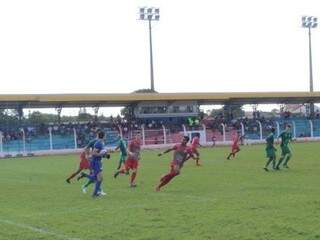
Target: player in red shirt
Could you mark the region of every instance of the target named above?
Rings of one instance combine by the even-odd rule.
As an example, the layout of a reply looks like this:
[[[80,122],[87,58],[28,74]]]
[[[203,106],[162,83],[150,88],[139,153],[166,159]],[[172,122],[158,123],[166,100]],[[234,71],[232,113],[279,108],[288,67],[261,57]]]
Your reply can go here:
[[[196,157],[196,164],[197,166],[201,166],[201,164],[199,162],[200,158],[200,154],[197,149],[200,145],[201,147],[200,140],[200,135],[198,132],[193,138],[191,144],[191,148],[192,152]]]
[[[233,136],[231,148],[231,152],[228,156],[227,158],[229,161],[231,156],[235,157],[236,153],[237,153],[241,150],[239,146],[239,142],[242,140],[243,136],[239,135],[237,134],[239,133],[235,133]]]
[[[156,191],[160,191],[161,187],[162,187],[168,183],[176,176],[180,174],[180,171],[183,166],[184,162],[188,160],[190,157],[195,158],[190,147],[186,146],[189,141],[189,137],[185,136],[182,141],[181,144],[178,144],[173,147],[169,149],[168,149],[162,153],[159,153],[158,156],[162,156],[162,155],[171,151],[174,151],[173,158],[173,159],[170,165],[170,172],[162,177],[161,177],[159,185],[156,187]]]
[[[89,157],[90,149],[86,147],[81,153],[80,156],[80,162],[78,170],[71,174],[66,180],[67,183],[70,183],[70,180],[76,176],[81,172],[84,170],[89,169],[90,169],[90,163],[88,159]]]
[[[132,172],[130,180],[130,187],[136,187],[135,179],[137,174],[138,167],[140,158],[141,144],[141,138],[139,133],[138,133],[133,140],[129,143],[127,151],[128,155],[128,157],[126,161],[125,160],[125,164],[124,168],[118,171],[114,174],[114,178],[115,178],[120,174],[128,174],[130,169],[132,170]]]

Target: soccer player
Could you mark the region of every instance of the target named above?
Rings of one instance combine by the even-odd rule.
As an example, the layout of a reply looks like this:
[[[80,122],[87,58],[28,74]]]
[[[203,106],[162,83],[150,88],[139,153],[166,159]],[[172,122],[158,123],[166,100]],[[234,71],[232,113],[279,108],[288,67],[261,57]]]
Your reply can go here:
[[[274,147],[275,129],[276,128],[272,128],[271,131],[271,132],[266,139],[266,153],[268,160],[264,168],[265,171],[269,171],[268,167],[271,162],[272,162],[273,169],[277,168],[276,167],[276,148]]]
[[[83,178],[81,177],[86,177],[92,181],[95,182],[95,187],[94,191],[92,195],[93,197],[97,197],[106,194],[101,194],[101,185],[103,180],[102,169],[102,157],[108,157],[108,156],[104,150],[103,152],[105,134],[102,131],[98,133],[98,138],[94,145],[94,148],[92,154],[92,158],[90,163],[91,169],[92,171],[90,175],[87,174],[82,172],[80,177],[78,179]]]
[[[90,164],[88,159],[89,153],[89,149],[85,148],[84,148],[82,152],[80,154],[80,163],[78,169],[73,173],[66,179],[66,182],[70,184],[71,179],[78,175],[81,171],[88,169],[90,169]]]
[[[291,127],[288,123],[288,125],[286,125],[286,129],[282,132],[280,133],[279,138],[281,138],[281,145],[280,143],[281,151],[281,156],[276,166],[276,170],[280,170],[280,166],[283,161],[284,161],[283,166],[285,168],[289,168],[287,164],[288,164],[288,162],[292,156],[289,146],[290,141],[292,141]]]
[[[90,162],[89,160],[91,151],[93,150],[94,145],[97,140],[97,138],[96,138],[92,140],[91,140],[85,147],[80,154],[80,162],[78,170],[70,175],[66,180],[67,183],[71,183],[71,179],[78,175],[78,174],[84,170],[89,169],[90,169]],[[89,179],[89,182],[83,186],[87,185],[89,186],[92,182]],[[100,130],[98,128],[97,132],[97,136]],[[85,191],[84,189],[83,191]]]
[[[119,135],[120,139],[118,144],[116,148],[115,147],[115,151],[118,150],[120,150],[120,156],[119,163],[117,169],[118,171],[121,167],[121,166],[125,164],[125,161],[127,157],[127,141],[121,137],[120,133]]]
[[[196,134],[193,138],[191,143],[191,147],[192,153],[196,156],[195,161],[196,159],[196,166],[201,166],[201,164],[199,162],[200,158],[200,154],[197,149],[200,145],[201,147],[200,140],[200,135],[201,134],[197,133]]]
[[[162,187],[169,183],[175,176],[179,175],[185,161],[187,161],[190,157],[195,158],[193,154],[193,152],[191,148],[187,146],[187,144],[190,140],[188,136],[184,136],[182,142],[179,144],[177,144],[173,147],[168,149],[162,153],[159,153],[158,156],[162,156],[162,155],[172,151],[174,151],[173,158],[173,159],[170,165],[170,172],[162,177],[161,177],[159,185],[156,188],[156,192],[160,191],[161,187]]]
[[[129,144],[127,151],[128,155],[127,159],[125,162],[125,167],[114,174],[114,178],[115,178],[120,174],[128,174],[130,169],[132,170],[131,176],[130,178],[130,182],[129,186],[132,187],[132,188],[137,186],[135,182],[135,180],[137,173],[140,157],[141,145],[140,134],[138,133],[135,137]]]
[[[233,136],[231,148],[231,152],[228,156],[227,159],[230,160],[230,158],[232,155],[234,159],[235,156],[237,152],[238,153],[240,151],[239,142],[244,137],[242,136],[237,133],[236,132]]]

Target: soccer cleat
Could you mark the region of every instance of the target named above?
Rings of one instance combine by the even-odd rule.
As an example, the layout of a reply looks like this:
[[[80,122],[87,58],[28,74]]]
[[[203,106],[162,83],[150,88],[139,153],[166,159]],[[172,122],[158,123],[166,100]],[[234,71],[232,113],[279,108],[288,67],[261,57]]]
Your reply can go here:
[[[288,165],[283,165],[283,168],[285,168],[289,169]]]
[[[70,182],[71,184],[70,179],[66,179],[66,182],[70,184]]]
[[[267,167],[262,168],[267,172],[269,171]]]
[[[138,186],[136,185],[138,184],[132,183],[129,185],[130,188],[134,188]]]
[[[106,196],[108,194],[106,193],[105,192],[101,190],[98,194],[102,196]]]
[[[155,190],[157,192],[161,191],[160,190],[160,187],[158,185]]]
[[[81,188],[83,193],[86,194],[87,193],[87,189],[84,184]]]
[[[101,196],[99,193],[98,194],[94,194],[93,193],[92,198],[97,198]]]

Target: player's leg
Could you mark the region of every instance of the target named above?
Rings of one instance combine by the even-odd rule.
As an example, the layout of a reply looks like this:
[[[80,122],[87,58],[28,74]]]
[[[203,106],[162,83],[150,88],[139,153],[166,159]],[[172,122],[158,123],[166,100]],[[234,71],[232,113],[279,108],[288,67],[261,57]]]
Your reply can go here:
[[[193,152],[196,156],[196,160],[195,158],[196,162],[196,166],[201,166],[200,161],[200,154],[196,148]]]
[[[238,147],[236,148],[232,151],[233,158],[234,156],[235,158],[236,153],[240,152],[240,148]]]
[[[130,181],[130,185],[128,186],[132,187],[136,187],[137,186],[135,182],[135,181],[137,174],[137,168],[133,168],[131,174]]]
[[[80,166],[77,171],[71,174],[66,180],[67,183],[70,183],[70,180],[79,174],[82,170],[83,170]]]
[[[121,154],[120,157],[118,165],[117,170],[121,170],[120,169],[125,160],[124,156]]]
[[[269,157],[269,158],[264,168],[265,171],[269,171],[268,168],[269,164],[273,161],[273,157]]]
[[[227,157],[228,160],[230,160],[230,158],[233,154],[233,148]]]
[[[97,182],[96,180],[94,191],[92,195],[94,197],[96,197],[100,195],[101,194],[99,194],[101,190],[101,186],[103,179],[102,175],[102,171],[101,171],[97,173],[96,176]]]
[[[132,161],[131,162],[130,168],[132,169],[132,171],[130,179],[130,187],[135,187],[137,186],[135,180],[137,175],[138,169],[138,161],[136,160]]]
[[[285,160],[283,164],[283,167],[288,168],[289,168],[288,165],[287,165],[292,156],[291,152],[289,151]]]
[[[160,181],[159,185],[156,187],[156,191],[160,191],[161,187],[162,187],[169,183],[175,176],[179,175],[180,171],[180,166],[178,165],[174,165],[173,167],[172,165],[171,171],[166,175],[161,178]]]
[[[274,156],[273,159],[272,163],[272,167],[275,171],[276,167],[276,156]]]
[[[277,164],[276,163],[276,168],[274,169],[279,170],[280,170],[280,166],[284,159],[285,159],[286,155],[285,151],[282,149],[281,157],[280,158]]]
[[[118,178],[116,177],[120,174],[128,174],[130,169],[131,161],[130,159],[127,159],[124,164],[124,167],[121,169],[115,172],[114,177],[114,178]]]

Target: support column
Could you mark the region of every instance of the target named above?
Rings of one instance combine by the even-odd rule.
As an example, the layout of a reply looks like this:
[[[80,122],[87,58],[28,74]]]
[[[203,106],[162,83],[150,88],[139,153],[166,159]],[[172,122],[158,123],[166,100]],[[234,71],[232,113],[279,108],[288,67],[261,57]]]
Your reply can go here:
[[[292,119],[293,131],[293,137],[296,138],[296,125],[294,121]]]
[[[22,135],[23,147],[23,154],[26,154],[26,145],[25,132],[23,128],[21,128]]]
[[[223,129],[223,142],[226,142],[226,133],[225,126],[222,122],[221,125]]]
[[[164,144],[167,144],[166,129],[164,125],[162,125],[162,126],[163,130],[163,134]]]
[[[73,128],[74,136],[74,149],[77,149],[77,135],[76,130],[77,129]]]
[[[206,144],[207,143],[206,132],[206,128],[205,124],[202,124],[203,129],[204,133],[204,143]]]
[[[313,124],[312,120],[309,120],[310,128],[310,137],[312,137],[313,139],[314,135],[313,128]]]
[[[264,140],[263,139],[262,124],[261,123],[258,119],[257,122],[259,124],[260,136],[260,140]]]
[[[50,127],[48,128],[49,134],[49,138],[50,150],[53,150],[53,144],[52,131],[52,127]]]

